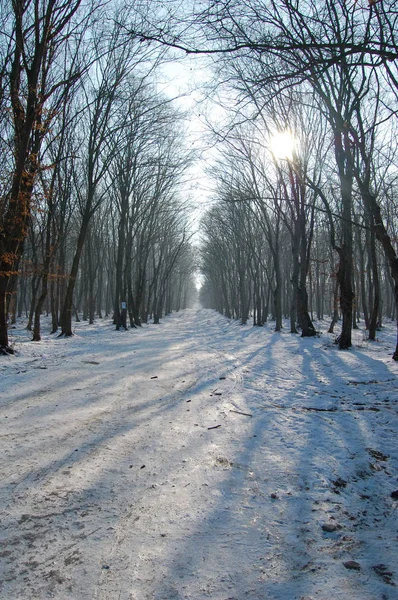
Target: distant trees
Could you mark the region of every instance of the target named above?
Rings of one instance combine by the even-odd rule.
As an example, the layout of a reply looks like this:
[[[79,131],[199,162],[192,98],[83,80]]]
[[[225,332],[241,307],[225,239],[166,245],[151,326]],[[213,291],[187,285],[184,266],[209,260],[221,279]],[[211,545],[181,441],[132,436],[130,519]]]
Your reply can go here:
[[[72,307],[74,290],[81,257],[92,217],[109,192],[111,181],[109,174],[110,167],[115,156],[122,129],[117,108],[123,93],[124,83],[133,65],[131,58],[133,50],[129,44],[121,45],[119,28],[116,26],[111,32],[108,44],[104,48],[102,40],[98,40],[98,54],[103,53],[104,57],[99,57],[95,65],[95,70],[87,76],[82,86],[81,103],[82,114],[79,119],[80,145],[81,160],[74,161],[72,174],[75,184],[74,189],[80,216],[79,231],[74,255],[69,275],[61,316],[61,334],[68,336],[72,335]]]
[[[113,196],[116,208],[117,233],[116,280],[114,302],[114,317],[117,328],[121,326],[120,306],[122,301],[128,301],[130,326],[140,326],[142,321],[147,321],[148,311],[155,315],[155,321],[159,319],[166,298],[164,288],[176,265],[187,236],[185,229],[183,208],[177,200],[177,187],[190,161],[189,153],[183,154],[181,142],[183,135],[178,123],[180,117],[171,107],[167,99],[155,93],[153,86],[143,81],[131,85],[130,95],[119,112],[119,121],[124,123],[123,132],[112,169]]]
[[[396,31],[398,12],[394,0],[366,3],[329,0],[323,2],[263,1],[247,2],[244,7],[238,2],[219,2],[211,4],[192,18],[187,15],[179,16],[160,29],[154,28],[145,38],[172,46],[193,54],[207,53],[216,56],[217,68],[228,85],[231,94],[239,95],[240,105],[245,107],[244,119],[259,120],[276,94],[282,105],[290,102],[286,91],[291,88],[313,94],[312,111],[327,124],[327,136],[334,154],[328,153],[328,168],[316,181],[296,170],[296,197],[300,187],[308,185],[319,198],[328,217],[331,243],[338,257],[338,267],[335,273],[339,291],[342,329],[338,342],[341,349],[351,347],[351,333],[354,322],[354,229],[355,225],[354,200],[359,199],[370,231],[372,283],[374,289],[370,337],[373,338],[379,299],[378,284],[376,238],[383,249],[395,290],[395,315],[398,307],[398,258],[396,242],[391,238],[392,222],[386,220],[383,198],[377,192],[380,174],[374,170],[379,154],[377,141],[395,118],[398,86],[398,60]],[[290,128],[286,115],[279,106],[279,129]],[[393,162],[383,176],[391,179]],[[374,116],[372,124],[368,117],[370,105],[376,109],[369,112]],[[398,360],[398,339],[393,358]],[[325,172],[333,177],[331,186]]]
[[[213,170],[216,187],[213,206],[203,220],[203,299],[228,316],[262,325],[271,314],[278,332],[285,316],[290,317],[290,332],[309,336],[315,333],[313,318],[331,314],[330,332],[341,314],[340,349],[350,348],[352,332],[362,314],[372,340],[384,314],[398,319],[398,264],[396,186],[397,165],[396,145],[398,86],[397,6],[394,0],[380,2],[248,0],[244,5],[236,0],[208,4],[195,14],[188,5],[169,0],[162,23],[149,21],[162,1],[120,8],[107,3],[90,7],[56,0],[27,0],[13,4],[1,15],[0,72],[0,120],[5,134],[0,142],[0,349],[8,353],[7,318],[27,310],[35,341],[40,339],[40,316],[45,309],[52,315],[52,331],[72,335],[72,314],[94,321],[95,315],[112,314],[116,329],[126,325],[121,307],[125,301],[130,326],[138,327],[151,316],[157,323],[164,312],[184,306],[193,287],[194,255],[190,242],[186,204],[178,190],[191,157],[184,146],[181,116],[157,90],[152,75],[167,47],[213,56],[230,123],[219,135],[220,161]],[[289,131],[297,139],[297,149],[278,157],[271,144],[274,133]],[[398,337],[393,359],[398,360]]]
[[[327,306],[327,313],[339,316],[334,306],[341,262],[333,257],[332,250],[337,250],[343,242],[346,224],[342,205],[339,200],[340,178],[334,162],[334,142],[325,128],[323,136],[315,135],[322,124],[315,106],[306,121],[301,111],[297,156],[276,160],[272,153],[272,136],[264,132],[259,142],[258,125],[247,125],[244,132],[234,134],[220,160],[220,165],[214,174],[218,181],[217,203],[204,220],[203,267],[206,279],[207,303],[212,296],[212,305],[226,314],[230,313],[229,302],[224,302],[225,293],[220,293],[220,278],[215,268],[221,268],[221,256],[226,255],[222,262],[234,264],[238,259],[234,245],[240,245],[240,252],[249,252],[249,276],[247,285],[253,297],[252,306],[256,323],[257,305],[254,298],[261,295],[257,289],[258,280],[265,282],[266,296],[272,292],[271,312],[276,319],[276,329],[279,329],[278,311],[281,303],[283,316],[291,316],[291,331],[295,332],[296,310],[298,327],[305,336],[306,321],[313,332],[311,320],[314,310],[322,317]],[[383,296],[389,298],[393,292],[388,265],[381,257],[382,248],[377,241],[368,210],[363,211],[361,192],[353,176],[349,224],[352,231],[351,253],[352,284],[355,297],[349,329],[356,326],[357,320],[363,312],[370,339],[375,339],[375,333],[382,320],[381,290],[383,281]],[[372,170],[373,183],[385,210],[397,210],[386,203],[381,191],[392,184],[391,172]],[[223,287],[234,286],[238,292],[240,284],[237,272],[229,278],[227,268],[223,274],[228,280]],[[231,220],[240,225],[228,228],[235,238],[226,244],[225,227]],[[391,230],[396,229],[396,211],[394,216],[388,215]],[[301,310],[307,311],[309,322],[299,316]],[[286,122],[295,124],[294,115]],[[255,274],[261,264],[261,277]],[[304,290],[302,302],[298,296]],[[389,171],[394,163],[389,161]],[[220,245],[225,249],[220,253]]]
[[[91,322],[99,315],[112,313],[116,324],[120,324],[120,302],[126,302],[131,325],[138,325],[150,315],[157,321],[164,312],[187,305],[193,292],[193,259],[189,241],[187,201],[180,201],[178,185],[190,161],[190,153],[183,149],[182,115],[171,109],[170,100],[158,93],[153,76],[162,54],[131,38],[123,25],[131,10],[107,4],[81,5],[79,1],[64,4],[57,1],[28,0],[10,5],[9,12],[3,14],[0,46],[0,117],[3,127],[0,185],[0,352],[13,352],[8,342],[7,319],[25,311],[29,314],[28,328],[33,330],[33,341],[41,340],[40,319],[44,309],[52,315],[52,333],[61,328],[61,335],[72,336],[72,316],[81,314]],[[183,283],[178,279],[184,271],[188,280]]]
[[[366,35],[366,28],[372,25],[369,14],[363,10],[344,2],[317,4],[303,3],[299,6],[286,1],[283,12],[279,12],[276,3],[271,3],[269,8],[264,6],[255,12],[249,6],[245,22],[240,21],[249,39],[256,35],[254,17],[276,33],[279,39],[272,51],[263,51],[257,45],[253,53],[246,54],[236,63],[226,65],[227,72],[232,74],[241,93],[255,100],[256,107],[265,106],[275,93],[280,95],[280,103],[290,102],[288,96],[283,90],[287,82],[301,89],[310,89],[314,95],[313,112],[319,111],[323,119],[327,122],[334,153],[335,179],[339,187],[339,241],[333,234],[333,246],[339,257],[339,264],[336,275],[339,286],[342,329],[339,339],[339,348],[351,347],[354,291],[353,286],[353,199],[355,175],[360,190],[358,159],[366,162],[369,158],[357,153],[369,147],[364,137],[364,127],[361,134],[361,106],[378,86],[378,77],[373,65],[374,47],[368,45],[360,52],[357,36]],[[377,202],[370,208],[370,201],[362,194],[362,199],[373,219],[383,220],[377,209]],[[290,115],[283,114],[283,110],[278,109],[284,128],[288,128]],[[224,12],[221,21],[224,30],[224,20],[233,19],[228,7],[228,17]],[[393,259],[390,264],[394,278],[395,264]],[[375,231],[381,232],[381,222]],[[238,28],[234,27],[235,34],[239,35]],[[277,56],[277,60],[270,58],[273,54]],[[300,105],[300,98],[294,101]],[[320,188],[313,187],[318,193]]]

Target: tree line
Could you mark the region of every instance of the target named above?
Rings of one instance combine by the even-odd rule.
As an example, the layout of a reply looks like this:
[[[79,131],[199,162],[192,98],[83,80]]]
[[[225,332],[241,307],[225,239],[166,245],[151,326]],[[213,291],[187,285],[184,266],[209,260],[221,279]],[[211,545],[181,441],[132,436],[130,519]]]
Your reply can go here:
[[[0,177],[0,348],[3,353],[13,353],[8,337],[8,326],[25,312],[35,341],[41,340],[40,319],[44,309],[52,317],[52,333],[72,336],[72,317],[80,313],[92,323],[95,315],[111,315],[117,328],[127,325],[121,307],[126,306],[130,326],[139,326],[151,316],[156,323],[164,313],[187,305],[194,286],[194,255],[190,239],[189,206],[179,189],[192,158],[184,145],[183,114],[177,111],[168,97],[160,93],[156,84],[156,70],[163,58],[159,50],[145,47],[125,30],[134,17],[132,7],[115,3],[62,2],[58,0],[22,0],[1,3],[0,78],[0,118],[2,127]]]
[[[225,147],[217,175],[216,205],[205,219],[204,261],[208,287],[212,285],[213,300],[225,312],[247,317],[248,293],[257,315],[270,296],[278,330],[283,309],[283,289],[290,280],[291,331],[299,324],[305,336],[315,333],[308,311],[308,283],[319,255],[320,264],[329,265],[329,277],[336,282],[342,326],[338,341],[341,350],[351,346],[358,307],[364,312],[372,339],[382,310],[390,305],[391,289],[394,297],[394,307],[390,314],[396,318],[398,302],[398,264],[396,226],[396,121],[398,82],[398,6],[395,0],[299,0],[250,0],[243,5],[237,0],[218,1],[169,19],[167,27],[153,24],[145,40],[178,48],[186,53],[210,55],[227,92],[224,103],[233,116],[227,130],[217,132]],[[300,148],[290,161],[278,161],[266,156],[272,132],[291,130],[298,139]],[[211,252],[224,276],[215,277]],[[331,252],[319,249],[319,239],[328,240]],[[222,260],[227,245],[233,258]],[[286,266],[281,269],[286,252],[290,257]],[[398,360],[398,340],[393,359]],[[323,285],[319,276],[315,285]]]
[[[28,304],[35,339],[39,339],[40,316],[45,302],[51,312],[54,330],[70,336],[72,312],[82,310],[92,321],[95,311],[111,311],[117,328],[122,326],[121,302],[127,302],[131,325],[138,325],[150,315],[157,321],[164,310],[183,305],[192,285],[193,253],[188,234],[186,206],[177,192],[190,157],[182,143],[181,120],[170,102],[157,92],[153,75],[168,50],[206,56],[213,66],[228,120],[226,127],[211,125],[221,153],[213,172],[216,188],[214,205],[203,221],[203,267],[207,300],[225,313],[245,320],[252,309],[258,325],[272,312],[279,330],[283,315],[290,314],[291,330],[314,335],[313,314],[332,313],[332,326],[341,313],[340,349],[350,348],[353,329],[362,313],[372,340],[384,314],[397,319],[398,279],[396,188],[396,120],[398,87],[397,4],[395,0],[257,0],[196,3],[161,0],[133,5],[64,3],[57,0],[27,0],[1,4],[0,116],[2,123],[0,234],[0,347],[8,353],[7,320]],[[292,154],[278,157],[272,147],[274,133],[289,132],[298,142]],[[398,360],[398,339],[393,358]]]

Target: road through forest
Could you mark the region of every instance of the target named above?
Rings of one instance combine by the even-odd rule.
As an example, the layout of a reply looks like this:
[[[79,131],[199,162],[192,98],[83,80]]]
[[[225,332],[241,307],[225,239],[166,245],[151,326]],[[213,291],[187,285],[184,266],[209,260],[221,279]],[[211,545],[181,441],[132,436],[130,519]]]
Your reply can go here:
[[[119,333],[105,320],[94,325],[77,324],[74,338],[60,341],[49,336],[40,345],[25,340],[21,332],[15,332],[17,356],[0,358],[1,534],[0,597],[4,600],[72,599],[77,600],[342,600],[393,600],[398,598],[397,505],[390,493],[397,489],[398,366],[386,353],[391,340],[369,344],[359,332],[353,351],[340,353],[326,333],[310,340],[272,329],[241,326],[207,310],[187,310],[167,317],[161,325]]]

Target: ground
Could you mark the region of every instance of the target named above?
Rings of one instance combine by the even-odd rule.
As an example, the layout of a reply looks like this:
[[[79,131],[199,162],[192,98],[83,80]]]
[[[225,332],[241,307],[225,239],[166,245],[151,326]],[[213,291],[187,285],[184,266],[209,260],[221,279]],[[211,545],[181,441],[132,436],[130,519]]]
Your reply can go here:
[[[30,342],[22,321],[12,333],[16,356],[0,357],[1,544],[0,555],[0,599],[5,600],[71,599],[76,600],[393,600],[398,598],[398,501],[390,495],[397,489],[398,364],[391,360],[395,331],[388,323],[373,344],[358,330],[351,351],[339,351],[327,331],[328,322],[316,323],[321,335],[311,339],[273,331],[271,323],[263,328],[241,326],[207,310],[185,310],[140,330],[116,331],[109,320],[76,324],[73,339],[59,339],[45,334],[41,343]]]

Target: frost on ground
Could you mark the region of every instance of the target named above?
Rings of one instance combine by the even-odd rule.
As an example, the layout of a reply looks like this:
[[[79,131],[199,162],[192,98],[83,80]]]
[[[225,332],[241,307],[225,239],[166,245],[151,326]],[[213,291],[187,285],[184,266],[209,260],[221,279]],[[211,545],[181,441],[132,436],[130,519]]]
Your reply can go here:
[[[329,335],[306,339],[283,332],[239,326],[208,310],[189,310],[167,317],[162,325],[116,333],[110,321],[76,325],[76,336],[65,341],[48,336],[43,343],[31,343],[22,325],[13,332],[17,355],[0,358],[1,488],[0,597],[4,600],[56,599],[137,600],[300,600],[387,600],[398,599],[398,501],[390,495],[397,489],[398,365],[391,360],[395,330],[386,326],[377,342],[369,343],[358,330],[352,351],[338,351]],[[325,333],[327,322],[317,324]]]

